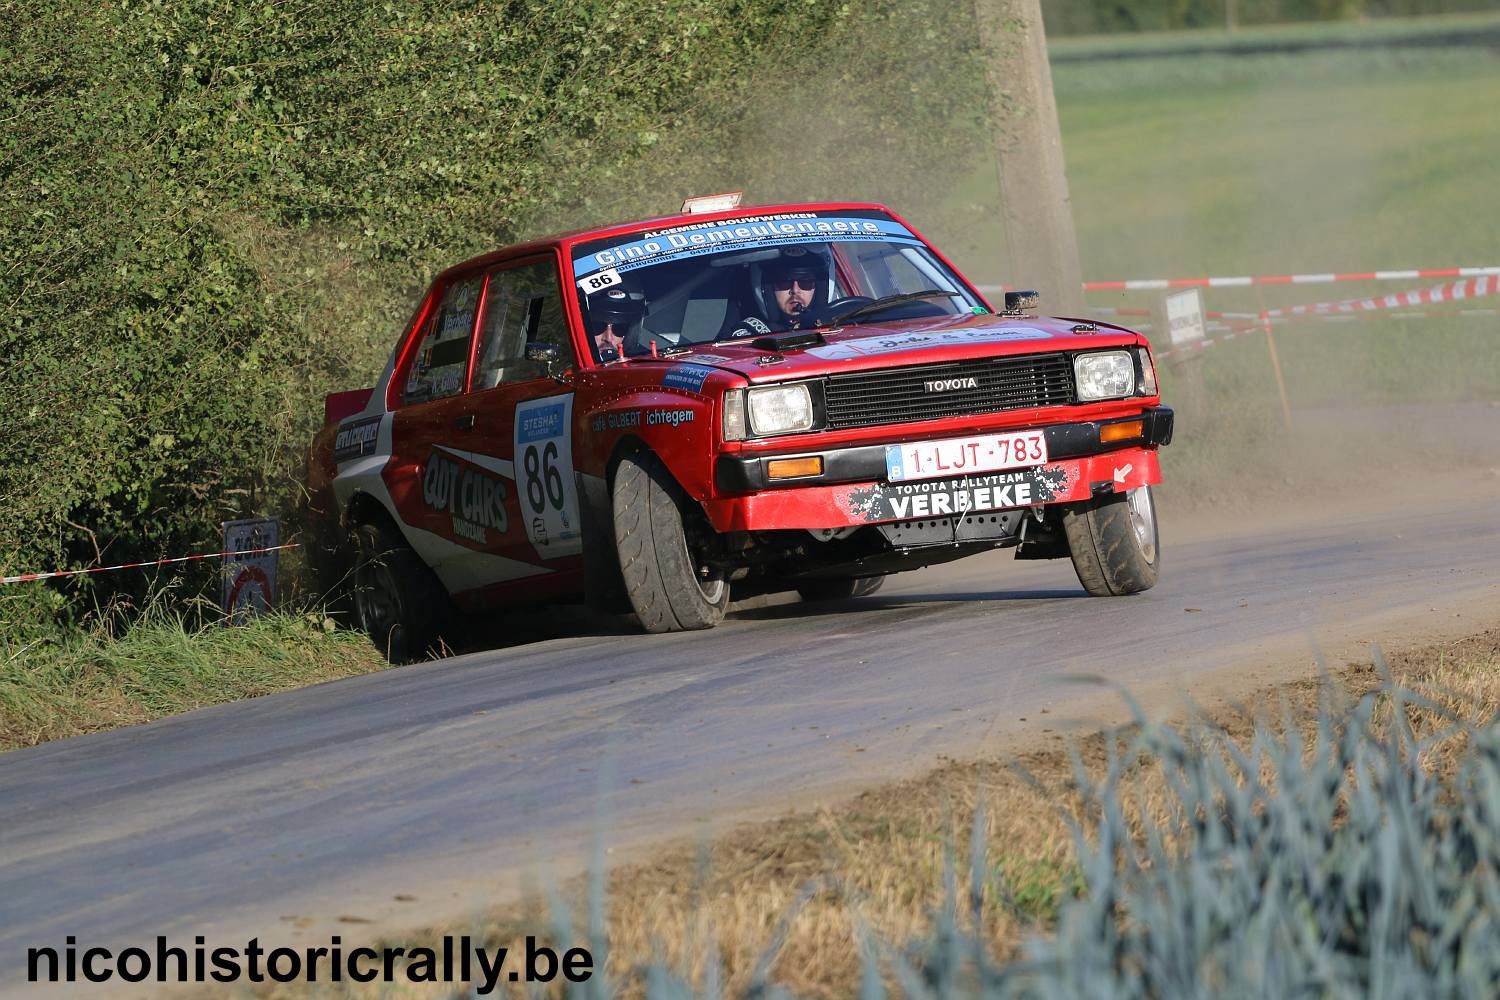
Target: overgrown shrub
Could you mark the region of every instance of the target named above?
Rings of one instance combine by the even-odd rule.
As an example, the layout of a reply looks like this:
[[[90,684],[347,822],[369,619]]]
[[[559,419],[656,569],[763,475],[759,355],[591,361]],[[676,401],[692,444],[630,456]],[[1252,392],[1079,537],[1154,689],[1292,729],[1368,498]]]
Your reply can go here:
[[[660,5],[598,0],[563,5],[544,2],[248,5],[209,0],[131,0],[107,5],[18,0],[0,15],[0,301],[7,306],[0,333],[0,571],[176,554],[213,545],[221,518],[294,510],[302,449],[321,414],[321,393],[369,383],[429,274],[466,256],[555,225],[674,210],[682,194],[747,185],[754,200],[822,195],[889,197],[936,190],[968,161],[945,155],[969,140],[983,102],[965,7],[877,0],[855,12],[835,0],[678,0]],[[119,575],[87,581],[105,592],[142,593],[143,577]]]

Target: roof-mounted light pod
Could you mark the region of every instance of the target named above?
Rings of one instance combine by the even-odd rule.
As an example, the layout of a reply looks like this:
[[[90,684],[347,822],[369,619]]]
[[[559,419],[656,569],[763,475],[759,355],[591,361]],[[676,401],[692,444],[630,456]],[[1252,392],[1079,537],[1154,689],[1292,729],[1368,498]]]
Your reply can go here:
[[[738,208],[743,196],[743,191],[737,191],[705,196],[690,197],[684,200],[681,210],[682,214],[701,214]]]

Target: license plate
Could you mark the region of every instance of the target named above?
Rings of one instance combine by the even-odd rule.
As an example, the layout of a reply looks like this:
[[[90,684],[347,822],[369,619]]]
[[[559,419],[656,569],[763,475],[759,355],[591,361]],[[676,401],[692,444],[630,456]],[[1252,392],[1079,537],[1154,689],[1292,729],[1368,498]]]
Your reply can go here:
[[[1020,432],[886,446],[887,479],[892,482],[951,477],[970,474],[1029,467],[1044,464],[1048,459],[1044,431],[1035,430]]]

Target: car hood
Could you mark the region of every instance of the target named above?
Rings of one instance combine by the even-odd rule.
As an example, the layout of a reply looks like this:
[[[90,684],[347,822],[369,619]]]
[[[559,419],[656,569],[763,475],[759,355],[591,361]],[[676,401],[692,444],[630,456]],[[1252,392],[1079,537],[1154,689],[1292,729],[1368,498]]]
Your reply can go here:
[[[1144,338],[1125,328],[1091,321],[1056,317],[1006,317],[979,315],[851,326],[822,331],[825,343],[773,350],[757,346],[750,340],[713,342],[669,355],[673,362],[707,365],[737,372],[752,381],[773,381],[845,371],[934,363],[979,357],[1064,351],[1144,343]]]

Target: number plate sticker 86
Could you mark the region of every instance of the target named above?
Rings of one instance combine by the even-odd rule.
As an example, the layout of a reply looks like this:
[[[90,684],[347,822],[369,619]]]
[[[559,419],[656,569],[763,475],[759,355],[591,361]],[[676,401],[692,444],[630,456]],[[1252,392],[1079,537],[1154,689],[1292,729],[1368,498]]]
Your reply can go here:
[[[517,487],[527,535],[537,555],[544,559],[554,559],[577,554],[582,550],[577,492],[571,453],[571,416],[573,396],[569,394],[522,402],[515,409],[515,468]]]
[[[887,476],[890,482],[918,480],[1029,467],[1044,464],[1048,461],[1045,434],[1041,429],[1021,432],[891,445],[886,447]]]

